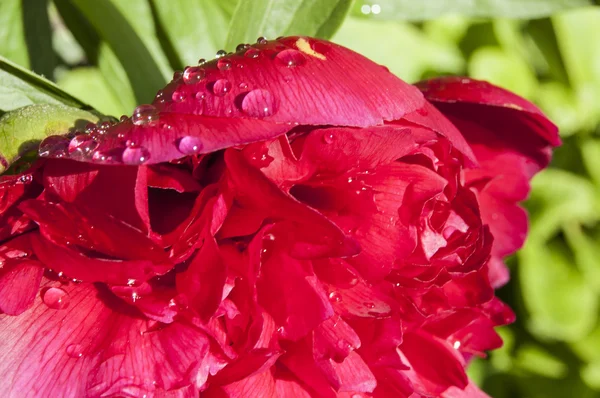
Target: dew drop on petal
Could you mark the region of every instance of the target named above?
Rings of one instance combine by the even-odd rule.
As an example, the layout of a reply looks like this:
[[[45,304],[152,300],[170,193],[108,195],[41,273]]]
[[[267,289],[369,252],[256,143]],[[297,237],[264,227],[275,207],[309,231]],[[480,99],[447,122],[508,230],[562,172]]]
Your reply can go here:
[[[260,50],[254,48],[250,48],[245,52],[244,56],[248,58],[258,58],[260,54]]]
[[[226,79],[218,79],[214,84],[212,90],[215,95],[221,97],[225,95],[230,91],[232,86],[230,82]]]
[[[82,345],[78,344],[72,344],[68,346],[67,345],[66,351],[67,355],[72,358],[79,358],[83,356],[83,349]]]
[[[327,144],[332,144],[334,141],[335,137],[333,133],[325,133],[323,136],[323,141]]]
[[[198,153],[202,148],[202,140],[198,137],[190,136],[186,136],[181,138],[177,144],[177,147],[180,152],[186,155],[192,155]]]
[[[159,116],[158,111],[153,105],[146,104],[136,107],[132,116],[132,120],[133,124],[138,125],[144,125],[149,124],[157,120]]]
[[[457,342],[456,340],[453,344],[453,348],[458,350],[460,348],[461,344],[461,342],[457,340]]]
[[[198,61],[198,65],[200,66],[207,62],[206,59],[202,58],[201,57]]]
[[[226,51],[221,49],[222,50],[218,50],[216,54],[216,58],[220,58],[227,55],[227,52]]]
[[[189,85],[198,83],[206,76],[206,72],[204,69],[197,66],[191,66],[185,68],[183,75],[183,79],[184,83]]]
[[[197,92],[195,96],[196,100],[201,101],[205,99],[206,95],[204,92]]]
[[[236,46],[236,52],[238,52],[246,50],[250,45],[245,43],[241,43]]]
[[[44,292],[42,298],[43,301],[49,308],[57,310],[63,309],[67,307],[69,303],[69,298],[67,293],[61,288],[51,287]]]
[[[329,295],[329,299],[335,302],[340,302],[342,300],[341,295],[337,292],[331,292]]]
[[[182,77],[183,73],[182,71],[178,70],[174,72],[173,76],[173,80],[176,80]]]
[[[124,115],[122,115],[119,120],[120,122],[124,122],[129,119],[128,116]]]
[[[26,174],[19,177],[18,181],[23,184],[27,184],[32,182],[33,180],[33,176],[30,174]]]
[[[275,58],[276,61],[279,65],[289,67],[294,67],[303,65],[306,63],[306,59],[304,55],[299,51],[292,49],[288,49],[278,53]]]
[[[86,156],[92,152],[98,147],[99,143],[94,139],[90,136],[85,134],[81,134],[75,136],[70,142],[68,147],[68,151],[70,155],[81,156]]]
[[[264,45],[268,43],[267,39],[265,37],[261,36],[257,38],[257,44],[259,44]]]
[[[220,70],[225,71],[223,70],[228,70],[231,68],[232,64],[232,63],[230,60],[226,59],[219,59],[217,62],[217,68]]]
[[[171,98],[175,102],[180,102],[184,100],[185,99],[185,95],[183,92],[179,91],[174,91]]]
[[[243,90],[247,89],[248,87],[249,86],[245,83],[243,82],[239,84],[238,87]]]
[[[246,95],[244,97],[241,104],[242,111],[249,116],[254,117],[265,117],[273,115],[275,112],[275,101],[270,91],[263,89],[256,89],[251,91]]]
[[[57,135],[53,135],[47,137],[43,140],[41,142],[38,149],[38,153],[40,157],[47,157],[51,156],[56,157],[62,157],[66,155],[70,140],[62,136]]]
[[[137,147],[128,147],[123,151],[122,156],[122,162],[126,164],[133,165],[139,165],[145,163],[150,158],[150,154],[148,150],[143,147],[139,146]]]
[[[364,303],[365,306],[370,309],[374,309],[375,308],[375,304],[373,303]]]

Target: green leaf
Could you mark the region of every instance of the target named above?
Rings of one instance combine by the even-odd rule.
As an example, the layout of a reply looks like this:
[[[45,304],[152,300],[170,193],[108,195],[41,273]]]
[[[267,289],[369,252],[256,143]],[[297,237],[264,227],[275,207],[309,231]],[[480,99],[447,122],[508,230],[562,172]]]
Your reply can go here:
[[[97,62],[98,51],[101,39],[93,27],[85,18],[78,8],[74,6],[71,0],[53,0],[54,3],[59,14],[63,22],[86,54],[87,60],[91,64],[96,64]]]
[[[100,71],[105,81],[106,86],[117,99],[114,106],[118,106],[120,110],[120,114],[130,114],[138,103],[133,88],[125,70],[115,54],[105,42],[100,45],[98,65]],[[117,114],[112,116],[119,116]]]
[[[89,106],[62,90],[52,82],[27,70],[0,56],[0,112],[7,112],[23,106],[35,104],[63,104],[79,108],[89,109]]]
[[[368,0],[356,4],[354,13],[372,16],[383,19],[426,20],[436,18],[444,15],[455,14],[478,17],[538,18],[549,15],[561,10],[594,4],[592,0],[422,0],[418,1],[412,0]]]
[[[539,346],[530,344],[525,344],[518,348],[515,360],[515,364],[521,372],[524,370],[528,372],[550,378],[558,379],[564,377],[568,371],[567,365],[546,350]]]
[[[482,47],[474,51],[469,62],[469,75],[477,79],[485,80],[514,92],[526,98],[531,98],[535,92],[537,81],[536,77],[524,59],[513,53],[509,52],[497,47]]]
[[[23,154],[37,147],[40,141],[47,136],[68,133],[70,128],[83,126],[87,123],[97,121],[98,117],[89,112],[62,105],[46,105],[33,105],[21,108],[7,113],[0,118],[0,161],[0,173],[4,172],[7,166],[15,161]]]
[[[114,93],[111,89],[104,76],[98,68],[94,67],[80,67],[66,72],[60,75],[57,84],[63,89],[71,94],[83,99],[90,104],[97,110],[103,114],[117,116],[131,111],[131,108],[127,108],[122,105],[122,98]]]
[[[342,26],[333,39],[337,43],[348,47],[389,68],[392,73],[407,81],[412,82],[420,80],[426,72],[432,72],[436,74],[447,73],[460,73],[464,67],[464,60],[459,50],[455,44],[447,43],[438,43],[432,40],[419,29],[411,24],[391,21],[378,21],[349,17],[344,22]],[[392,40],[381,40],[381,38],[395,38]]]
[[[156,92],[166,84],[166,79],[157,62],[144,42],[113,1],[109,0],[97,0],[93,1],[81,0],[73,0],[74,3],[95,28],[103,40],[108,43],[123,66],[131,83],[138,103],[150,103]],[[138,2],[127,2],[128,7],[136,6]]]
[[[527,321],[529,330],[540,339],[570,341],[574,341],[583,337],[590,332],[596,323],[598,312],[598,298],[595,292],[589,285],[585,278],[577,269],[573,267],[569,252],[561,242],[554,241],[550,244],[544,244],[530,238],[525,247],[519,254],[519,277],[524,302],[530,316]]]
[[[52,45],[52,36],[48,12],[48,0],[21,0],[23,15],[24,31],[29,57],[29,63],[30,69],[36,73],[40,74],[52,79],[54,74],[54,70],[57,64],[57,60]]]
[[[587,171],[596,185],[596,187],[600,190],[600,139],[587,139],[581,147],[583,158],[584,163]]]
[[[29,60],[23,24],[23,10],[21,6],[21,0],[4,0],[0,2],[0,56],[3,56],[24,67],[29,67]]]
[[[283,35],[305,35],[314,36],[321,32],[323,38],[329,38],[341,23],[351,3],[351,0],[258,0],[256,1],[239,1],[233,16],[225,46],[229,49],[233,49],[238,43],[254,42],[258,36],[272,38]]]
[[[227,34],[229,20],[224,11],[215,0],[173,0],[168,2],[153,0],[152,2],[161,27],[165,34],[170,46],[176,51],[178,68],[188,65],[195,65],[200,57],[212,58],[218,49],[223,48],[225,38]]]

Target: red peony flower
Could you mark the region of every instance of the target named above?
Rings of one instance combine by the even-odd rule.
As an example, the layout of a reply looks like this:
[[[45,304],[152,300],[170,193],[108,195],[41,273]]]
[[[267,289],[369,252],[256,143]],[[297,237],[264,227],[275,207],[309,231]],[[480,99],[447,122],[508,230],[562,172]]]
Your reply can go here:
[[[530,178],[548,163],[551,147],[559,144],[556,128],[529,102],[490,84],[461,78],[442,78],[411,86],[390,74],[388,70],[343,47],[313,38],[291,37],[239,47],[237,52],[178,73],[151,105],[144,105],[118,123],[93,126],[74,137],[49,137],[39,146],[42,157],[25,174],[0,178],[0,377],[1,396],[78,397],[407,397],[485,397],[468,379],[464,370],[471,358],[503,344],[493,328],[513,321],[513,313],[493,294],[509,278],[501,259],[521,247],[527,228],[526,215],[517,203],[527,196]]]

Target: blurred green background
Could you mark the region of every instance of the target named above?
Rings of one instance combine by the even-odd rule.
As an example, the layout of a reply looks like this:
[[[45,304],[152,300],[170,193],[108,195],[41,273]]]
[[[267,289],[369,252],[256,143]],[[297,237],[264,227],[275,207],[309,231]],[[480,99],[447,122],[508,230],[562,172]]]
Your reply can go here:
[[[136,104],[150,102],[156,92],[171,78],[173,71],[198,62],[199,58],[212,58],[221,47],[231,52],[238,43],[290,34],[303,34],[329,38],[388,66],[392,72],[409,82],[444,74],[467,75],[503,86],[537,103],[561,129],[564,145],[556,151],[551,167],[536,177],[528,207],[531,217],[531,232],[525,247],[509,261],[513,280],[498,292],[518,313],[517,323],[501,330],[506,345],[486,359],[474,361],[469,373],[492,397],[600,397],[600,325],[598,321],[600,287],[600,11],[591,0],[253,0],[125,0],[0,0],[0,115],[25,105],[57,102],[75,103],[49,83],[19,70],[6,59],[42,75],[73,96],[109,115],[131,114]]]

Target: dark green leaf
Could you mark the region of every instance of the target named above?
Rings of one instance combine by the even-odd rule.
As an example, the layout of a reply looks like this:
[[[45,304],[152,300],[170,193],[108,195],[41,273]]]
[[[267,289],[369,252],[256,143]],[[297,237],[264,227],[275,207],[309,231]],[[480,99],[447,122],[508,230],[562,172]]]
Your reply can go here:
[[[96,64],[100,42],[100,38],[93,27],[85,18],[78,8],[74,6],[70,0],[54,0],[54,3],[64,23],[72,33],[74,37],[85,52],[88,62],[92,64]]]
[[[313,36],[320,32],[324,35],[332,35],[343,19],[347,8],[350,4],[350,0],[258,0],[253,2],[247,1],[240,1],[233,15],[225,47],[232,50],[238,43],[254,42],[259,35],[269,38],[284,35],[308,35]]]
[[[54,70],[57,64],[57,59],[54,53],[52,45],[52,37],[48,12],[48,0],[21,0],[22,7],[25,38],[29,57],[29,64],[31,70],[48,78],[53,80]]]
[[[216,52],[223,47],[228,28],[228,19],[225,13],[216,0],[173,0],[168,2],[157,0],[153,0],[152,2],[161,27],[170,45],[174,50],[178,58],[178,64],[183,66],[196,64],[199,58],[212,58]]]
[[[86,111],[62,105],[53,105],[46,104],[27,106],[4,114],[0,119],[0,161],[0,174],[5,170],[6,164],[10,164],[16,160],[23,154],[36,147],[43,138],[50,135],[65,134],[74,126],[80,127],[90,122],[96,122],[98,117]]]
[[[62,90],[52,82],[27,70],[4,58],[0,57],[0,112],[6,112],[24,106],[34,104],[64,104],[79,108],[89,109],[89,106]]]
[[[593,4],[592,0],[417,0],[368,0],[357,4],[354,13],[385,19],[424,20],[436,18],[443,15],[454,14],[481,17],[535,18],[547,16],[564,9],[585,6]]]
[[[138,103],[150,103],[156,92],[166,84],[166,80],[157,62],[144,42],[125,17],[111,0],[97,0],[93,1],[81,0],[73,0],[74,3],[96,29],[102,39],[108,43],[123,66],[131,83]]]
[[[0,3],[0,56],[3,56],[24,67],[29,67],[29,60],[23,24],[23,11],[21,7],[21,0],[2,0]]]

